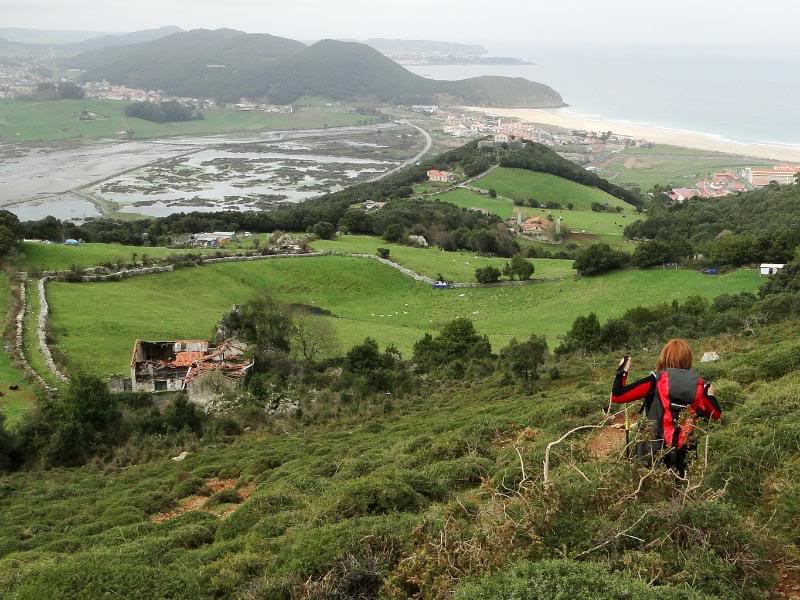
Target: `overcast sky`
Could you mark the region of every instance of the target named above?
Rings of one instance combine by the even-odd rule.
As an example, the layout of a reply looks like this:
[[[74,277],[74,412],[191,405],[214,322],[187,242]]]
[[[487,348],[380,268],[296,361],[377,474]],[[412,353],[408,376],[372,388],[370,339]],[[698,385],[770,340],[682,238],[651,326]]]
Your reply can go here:
[[[780,45],[799,47],[800,0],[490,0],[135,0],[0,0],[0,26],[111,31],[130,31],[172,24],[187,28],[209,28],[228,27],[253,32],[263,32],[298,39],[392,37],[411,39],[432,39],[485,43],[496,52],[529,41],[547,43],[571,41],[593,42],[724,45],[750,48]]]

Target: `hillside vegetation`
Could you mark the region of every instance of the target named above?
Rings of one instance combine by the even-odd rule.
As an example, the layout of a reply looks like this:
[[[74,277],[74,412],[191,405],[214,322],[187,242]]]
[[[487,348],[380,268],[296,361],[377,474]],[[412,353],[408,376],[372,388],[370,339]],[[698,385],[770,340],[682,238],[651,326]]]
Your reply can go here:
[[[165,90],[176,95],[220,98],[237,102],[240,97],[265,98],[274,103],[290,103],[303,96],[317,96],[349,101],[370,101],[412,104],[425,102],[454,101],[478,105],[548,107],[562,106],[563,102],[559,94],[545,85],[519,78],[481,77],[455,82],[429,80],[412,73],[365,44],[325,40],[307,47],[299,42],[264,34],[250,34],[228,29],[180,32],[149,42],[88,52],[69,60],[71,66],[84,69],[88,80],[107,80],[140,88]]]
[[[717,199],[695,199],[673,206],[659,193],[648,206],[647,218],[629,226],[625,231],[626,237],[684,244],[690,252],[705,254],[710,262],[720,265],[740,265],[759,261],[785,263],[792,259],[800,242],[800,185],[779,186],[774,184],[761,189]]]
[[[187,431],[160,443],[140,440],[111,456],[105,465],[6,475],[0,481],[0,594],[13,600],[46,597],[204,598],[448,598],[454,590],[460,600],[519,598],[663,599],[763,598],[796,563],[800,450],[795,439],[800,420],[800,382],[795,374],[737,381],[742,366],[776,358],[796,346],[797,324],[758,330],[754,337],[696,341],[694,351],[724,347],[724,359],[707,373],[716,378],[726,417],[701,435],[699,456],[694,459],[689,486],[621,459],[621,431],[610,428],[578,432],[550,452],[550,483],[542,485],[542,465],[547,445],[574,427],[602,423],[616,356],[561,360],[559,379],[544,378],[534,396],[519,392],[502,377],[474,377],[438,385],[408,399],[350,406],[331,396],[321,396],[297,418],[276,418],[269,428],[234,437],[220,431],[199,440]],[[656,358],[651,351],[636,355],[636,372],[646,372]],[[189,453],[181,463],[168,459],[183,449]]]

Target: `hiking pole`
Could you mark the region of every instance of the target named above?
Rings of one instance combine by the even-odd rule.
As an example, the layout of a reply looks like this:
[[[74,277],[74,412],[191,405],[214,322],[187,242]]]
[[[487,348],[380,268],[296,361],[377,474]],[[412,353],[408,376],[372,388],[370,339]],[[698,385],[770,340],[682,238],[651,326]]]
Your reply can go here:
[[[628,406],[626,403],[624,411],[625,437],[625,455],[626,459],[630,459],[630,423]]]

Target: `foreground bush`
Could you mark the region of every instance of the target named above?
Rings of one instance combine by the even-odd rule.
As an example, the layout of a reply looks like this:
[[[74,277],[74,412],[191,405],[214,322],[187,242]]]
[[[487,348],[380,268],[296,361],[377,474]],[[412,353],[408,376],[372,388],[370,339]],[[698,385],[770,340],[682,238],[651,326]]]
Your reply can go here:
[[[528,562],[517,563],[502,571],[475,583],[465,585],[454,595],[454,600],[504,600],[508,599],[543,600],[672,600],[700,600],[706,596],[672,588],[651,587],[637,580],[609,572],[603,565],[563,560],[551,560],[534,563]]]

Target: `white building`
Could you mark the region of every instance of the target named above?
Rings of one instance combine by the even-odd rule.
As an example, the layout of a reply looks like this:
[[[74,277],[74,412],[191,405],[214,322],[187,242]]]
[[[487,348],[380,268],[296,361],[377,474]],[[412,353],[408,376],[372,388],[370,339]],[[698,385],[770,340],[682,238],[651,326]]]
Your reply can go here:
[[[760,265],[760,276],[772,276],[785,267],[785,264],[779,264],[765,263]]]

